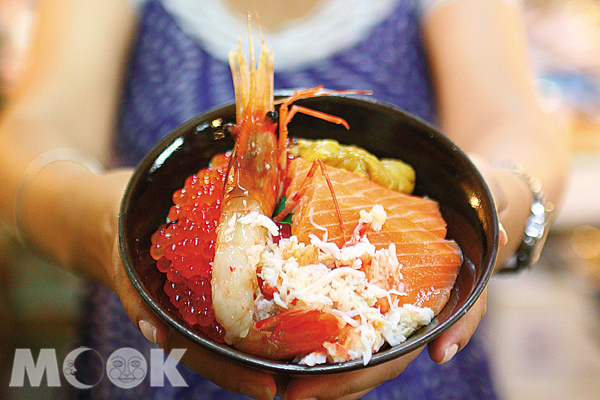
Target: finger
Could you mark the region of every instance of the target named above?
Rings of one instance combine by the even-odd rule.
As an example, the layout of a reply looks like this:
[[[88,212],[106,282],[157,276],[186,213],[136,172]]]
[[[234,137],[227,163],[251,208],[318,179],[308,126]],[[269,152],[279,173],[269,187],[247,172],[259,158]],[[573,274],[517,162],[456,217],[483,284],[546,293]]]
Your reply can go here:
[[[192,370],[222,387],[233,392],[244,394],[259,399],[271,400],[274,398],[277,388],[273,375],[249,368],[245,367],[230,360],[225,357],[212,352],[186,339],[181,335],[174,331],[170,330],[168,337],[162,347],[167,354],[174,348],[182,349],[186,349],[181,361]]]
[[[445,363],[451,360],[457,352],[466,346],[486,312],[487,306],[487,289],[485,289],[470,310],[452,326],[438,337],[428,344],[428,348],[429,354],[432,360],[439,364]]]
[[[352,372],[336,375],[328,375],[316,377],[302,378],[293,378],[288,384],[283,397],[286,400],[316,398],[323,400],[328,399],[354,399],[358,398],[384,382],[396,378],[418,355],[424,348],[420,348],[404,356],[390,362]]]
[[[340,400],[353,400],[362,398],[365,395],[371,391],[375,389],[374,388],[370,388],[370,389],[357,393],[350,395],[342,397]]]
[[[508,235],[502,223],[499,223],[499,244],[500,246],[504,246],[509,243],[508,242],[509,240]]]
[[[116,266],[113,289],[119,297],[127,314],[136,327],[138,327],[146,339],[155,344],[159,345],[167,339],[168,331],[168,327],[147,305],[135,289],[125,272],[117,252],[117,254],[113,256],[113,260]]]

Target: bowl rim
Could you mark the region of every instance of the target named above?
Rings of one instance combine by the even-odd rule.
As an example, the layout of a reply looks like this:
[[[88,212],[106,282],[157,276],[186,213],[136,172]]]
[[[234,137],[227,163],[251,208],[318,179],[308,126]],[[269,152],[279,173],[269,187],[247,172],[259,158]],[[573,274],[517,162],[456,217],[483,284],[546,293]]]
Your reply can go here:
[[[131,205],[131,193],[139,181],[143,179],[143,173],[148,171],[143,167],[150,160],[154,160],[168,148],[174,145],[180,136],[197,126],[202,121],[211,120],[210,115],[217,115],[236,104],[232,102],[227,102],[199,114],[178,126],[161,138],[137,165],[124,193],[119,216],[118,231],[119,252],[122,264],[129,279],[135,289],[152,311],[156,314],[171,328],[176,330],[193,343],[244,365],[274,373],[282,373],[290,375],[315,375],[347,372],[388,362],[424,346],[465,315],[480,297],[493,273],[495,261],[497,256],[499,237],[498,230],[499,224],[496,212],[492,213],[490,226],[491,244],[489,253],[482,261],[483,272],[480,279],[474,282],[473,290],[463,304],[445,320],[433,327],[416,341],[408,340],[383,352],[375,353],[367,365],[360,359],[334,364],[318,364],[314,366],[299,365],[294,363],[269,360],[247,354],[225,344],[220,344],[195,332],[172,316],[160,306],[146,289],[138,274],[131,256],[126,238],[126,212]],[[319,98],[324,99],[335,97],[347,98],[354,102],[363,102],[372,107],[382,107],[387,112],[398,113],[418,124],[423,125],[433,133],[432,139],[439,141],[442,146],[453,152],[470,168],[470,173],[474,173],[481,187],[482,193],[487,199],[492,209],[495,209],[490,190],[477,168],[460,148],[444,135],[431,123],[396,106],[370,97],[359,95],[336,94]],[[277,91],[277,97],[285,97],[294,91]],[[428,326],[435,323],[435,319]]]

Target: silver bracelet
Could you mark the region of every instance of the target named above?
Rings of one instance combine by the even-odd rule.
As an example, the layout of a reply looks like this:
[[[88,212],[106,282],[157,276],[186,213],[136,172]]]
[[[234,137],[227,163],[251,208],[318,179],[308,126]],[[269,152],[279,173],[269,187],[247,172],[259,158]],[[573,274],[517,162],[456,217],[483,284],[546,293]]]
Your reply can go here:
[[[38,174],[47,166],[55,162],[62,161],[70,161],[82,165],[95,174],[101,173],[104,169],[103,165],[95,158],[84,152],[70,148],[58,148],[42,153],[29,163],[24,172],[18,184],[13,206],[14,228],[16,238],[25,246],[28,245],[20,228],[20,224],[24,208],[25,196],[30,185]]]
[[[550,228],[554,205],[547,199],[542,187],[541,181],[537,178],[530,175],[520,163],[500,163],[495,165],[497,168],[511,172],[524,180],[531,192],[534,198],[531,205],[531,214],[526,222],[524,235],[520,246],[504,267],[499,270],[499,272],[516,272],[530,267],[538,261]]]

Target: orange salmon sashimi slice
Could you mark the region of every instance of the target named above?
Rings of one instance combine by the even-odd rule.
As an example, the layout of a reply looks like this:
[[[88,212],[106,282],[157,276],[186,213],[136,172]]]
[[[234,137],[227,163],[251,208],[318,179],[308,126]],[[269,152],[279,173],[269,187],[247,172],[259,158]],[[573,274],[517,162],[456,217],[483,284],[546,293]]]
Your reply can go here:
[[[440,212],[438,203],[431,199],[403,194],[383,187],[368,179],[342,169],[326,166],[327,172],[338,202],[346,236],[352,233],[359,222],[361,209],[368,212],[376,205],[381,205],[388,216],[380,231],[368,229],[365,235],[377,249],[387,248],[394,243],[400,268],[396,270],[383,270],[365,262],[363,269],[370,281],[387,290],[396,289],[401,282],[406,295],[398,296],[400,304],[411,304],[421,307],[429,307],[437,315],[447,302],[463,261],[461,250],[454,241],[446,239],[446,224]],[[289,164],[288,177],[292,180],[285,196],[290,199],[306,184],[305,192],[301,196],[292,219],[292,235],[296,235],[299,241],[307,244],[311,243],[310,233],[322,239],[324,234],[323,228],[327,229],[327,241],[336,243],[340,248],[345,244],[332,196],[322,172],[318,170],[308,185],[305,180],[312,163],[298,157]]]

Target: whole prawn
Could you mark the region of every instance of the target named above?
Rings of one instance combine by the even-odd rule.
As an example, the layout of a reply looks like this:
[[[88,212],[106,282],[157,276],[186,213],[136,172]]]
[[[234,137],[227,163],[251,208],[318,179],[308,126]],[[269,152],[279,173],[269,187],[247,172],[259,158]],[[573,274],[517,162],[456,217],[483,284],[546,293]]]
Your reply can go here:
[[[268,216],[272,213],[277,199],[277,181],[279,177],[277,151],[276,124],[267,117],[267,112],[273,108],[273,52],[263,47],[260,57],[258,69],[254,67],[254,56],[251,48],[251,69],[249,70],[240,49],[230,52],[229,57],[233,77],[236,96],[236,129],[237,139],[226,175],[211,283],[215,316],[226,332],[225,341],[231,344],[235,338],[245,337],[253,323],[254,294],[257,286],[257,280],[254,267],[247,253],[253,246],[264,245],[267,236],[265,226],[245,223],[244,217],[249,215]]]
[[[286,165],[287,125],[295,113],[301,112],[347,126],[343,119],[291,104],[298,99],[332,93],[320,91],[320,87],[299,91],[281,103],[279,114],[279,124],[269,116],[274,108],[273,83],[273,52],[262,43],[260,57],[256,68],[251,36],[250,39],[250,66],[246,63],[240,46],[229,53],[229,61],[232,72],[236,99],[236,124],[231,131],[237,135],[225,182],[212,273],[211,284],[215,317],[225,330],[225,341],[244,351],[272,359],[285,359],[316,350],[342,330],[345,324],[339,317],[330,312],[312,309],[294,309],[255,323],[254,316],[254,303],[258,285],[256,266],[258,262],[255,250],[265,245],[269,230],[276,235],[277,227],[270,218],[282,192],[280,184]],[[275,135],[279,125],[279,138]]]

